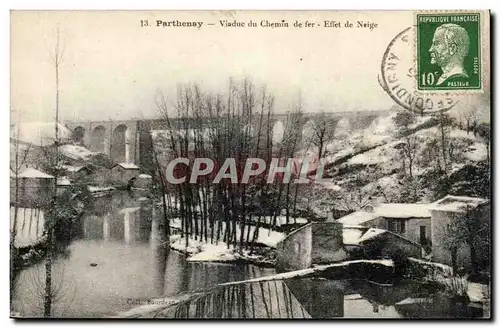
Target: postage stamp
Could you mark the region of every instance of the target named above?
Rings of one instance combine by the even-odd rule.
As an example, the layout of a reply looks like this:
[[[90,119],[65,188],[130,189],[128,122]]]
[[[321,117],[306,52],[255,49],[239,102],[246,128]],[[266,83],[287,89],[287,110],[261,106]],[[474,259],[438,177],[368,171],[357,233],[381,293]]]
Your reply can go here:
[[[416,26],[417,30],[417,88],[422,91],[429,90],[433,91],[442,90],[470,90],[481,89],[482,85],[481,76],[481,54],[480,13],[433,13],[431,14],[417,14]]]

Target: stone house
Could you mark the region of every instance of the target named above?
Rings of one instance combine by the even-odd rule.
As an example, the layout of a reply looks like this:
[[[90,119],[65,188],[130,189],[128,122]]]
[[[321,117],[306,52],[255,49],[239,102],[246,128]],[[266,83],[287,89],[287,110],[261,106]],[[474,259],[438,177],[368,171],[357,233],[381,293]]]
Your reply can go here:
[[[151,187],[152,181],[152,176],[147,174],[139,174],[139,175],[133,178],[132,179],[132,185],[134,188],[143,189],[148,189]]]
[[[66,176],[72,181],[76,181],[87,178],[88,177],[94,172],[94,168],[92,167],[93,166],[88,164],[86,165],[75,166],[71,165],[63,165],[63,167],[62,167],[65,171],[66,172]]]
[[[375,206],[371,205],[365,206],[362,210],[355,212],[335,220],[345,226],[361,226],[385,230],[401,236],[410,241],[421,245],[425,248],[429,249],[432,238],[431,223],[431,214],[430,210],[431,204],[416,204],[394,203],[383,203]],[[331,221],[334,219],[329,219],[326,221]]]
[[[491,210],[489,200],[481,198],[448,195],[442,199],[435,202],[430,210],[432,217],[432,245],[433,261],[442,263],[452,265],[452,255],[450,250],[447,246],[447,227],[455,220],[471,219],[464,216],[468,215],[472,215],[474,220],[478,220],[480,229],[477,232],[483,240],[490,240]],[[470,248],[467,244],[463,243],[457,250],[456,256],[457,266],[466,268],[470,267],[471,263]],[[479,262],[488,262],[490,253],[488,249],[475,248],[477,258]]]
[[[344,247],[351,257],[356,258],[374,258],[387,257],[396,258],[400,256],[407,257],[422,258],[422,245],[405,238],[402,236],[383,229],[371,228],[361,226],[355,227],[351,226],[343,227],[343,241]]]
[[[128,185],[132,178],[136,178],[140,173],[140,169],[137,165],[130,163],[119,163],[114,165],[111,169],[111,175],[114,182],[120,183],[124,185]]]
[[[17,177],[11,173],[10,186],[10,193],[11,203],[16,202],[16,177],[18,180],[18,204],[22,207],[38,207],[44,203],[53,196],[54,188],[54,178],[53,176],[32,168],[26,168],[19,173]]]

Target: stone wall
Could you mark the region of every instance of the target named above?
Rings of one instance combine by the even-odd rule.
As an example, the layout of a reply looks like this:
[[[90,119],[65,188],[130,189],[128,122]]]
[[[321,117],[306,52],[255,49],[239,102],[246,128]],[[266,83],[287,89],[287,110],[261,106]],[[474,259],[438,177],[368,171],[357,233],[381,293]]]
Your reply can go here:
[[[392,257],[393,256],[402,255],[407,257],[422,258],[422,247],[418,244],[400,237],[398,235],[390,233],[386,233],[385,239],[385,243],[383,247],[383,253]]]
[[[282,272],[298,270],[311,267],[312,261],[311,255],[312,251],[312,223],[310,223],[292,232],[282,241],[276,246],[277,252],[276,265],[277,271]]]
[[[343,260],[347,258],[347,254],[343,247],[343,225],[335,222],[313,223],[312,228],[312,250],[311,259],[312,263],[317,264],[331,263]]]
[[[452,220],[461,220],[465,214],[436,210],[432,210],[432,244],[433,262],[439,262],[452,266],[451,252],[446,246],[445,242],[446,230],[447,225],[451,223]],[[457,251],[457,266],[466,268],[471,265],[470,250],[468,246],[464,243]],[[491,216],[489,203],[475,210],[475,214],[482,223],[490,222]],[[478,261],[486,261],[489,257],[489,252],[486,250],[476,249],[477,257]],[[485,230],[481,231],[483,238],[489,238],[490,230]]]
[[[292,232],[281,242],[277,246],[277,270],[284,271],[298,270],[308,268],[313,264],[322,264],[335,262],[344,260],[348,257],[343,247],[342,228],[342,224],[334,222],[326,223],[310,223]]]

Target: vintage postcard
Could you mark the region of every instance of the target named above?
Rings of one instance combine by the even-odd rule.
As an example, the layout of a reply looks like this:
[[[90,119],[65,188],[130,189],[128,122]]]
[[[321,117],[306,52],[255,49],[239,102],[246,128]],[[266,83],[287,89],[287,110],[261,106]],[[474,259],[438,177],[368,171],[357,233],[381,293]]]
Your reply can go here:
[[[491,86],[490,12],[485,10],[405,11],[12,11],[10,15],[11,38],[10,53],[10,312],[12,318],[233,319],[490,319],[491,281]]]

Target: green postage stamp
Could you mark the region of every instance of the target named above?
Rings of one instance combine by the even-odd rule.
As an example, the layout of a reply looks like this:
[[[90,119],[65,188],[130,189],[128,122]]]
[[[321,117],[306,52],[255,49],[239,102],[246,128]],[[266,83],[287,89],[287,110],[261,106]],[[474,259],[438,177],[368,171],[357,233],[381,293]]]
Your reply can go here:
[[[417,89],[423,91],[431,91],[474,90],[481,89],[482,85],[481,76],[481,58],[480,13],[426,13],[417,15],[417,47],[416,51],[417,59]]]

